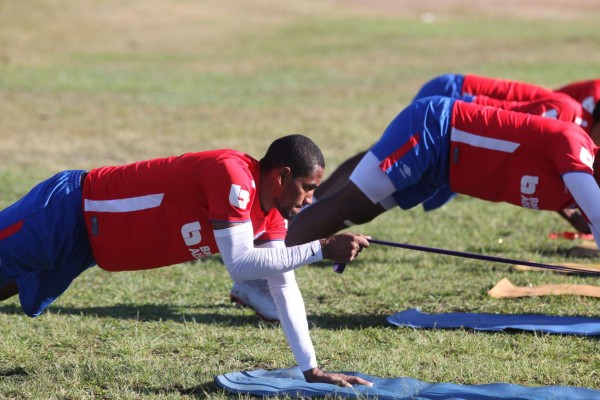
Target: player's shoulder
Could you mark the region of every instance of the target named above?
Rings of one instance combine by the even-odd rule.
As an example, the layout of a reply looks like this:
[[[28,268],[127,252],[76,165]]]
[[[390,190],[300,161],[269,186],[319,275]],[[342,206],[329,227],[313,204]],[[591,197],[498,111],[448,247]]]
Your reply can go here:
[[[221,149],[219,150],[214,150],[212,153],[215,160],[225,162],[232,162],[241,164],[246,165],[251,165],[258,162],[254,158],[247,154],[243,152],[237,150],[229,149]]]
[[[211,150],[189,153],[182,155],[182,157],[194,162],[203,163],[212,167],[227,166],[230,168],[240,167],[241,168],[248,168],[252,169],[254,165],[258,164],[257,160],[245,153],[237,150],[229,149],[219,149],[215,150]]]
[[[552,120],[548,119],[551,121],[551,127],[553,135],[547,135],[546,137],[549,147],[554,147],[558,149],[565,149],[569,148],[578,149],[586,149],[591,154],[595,154],[597,150],[597,147],[587,132],[580,126],[574,123]]]

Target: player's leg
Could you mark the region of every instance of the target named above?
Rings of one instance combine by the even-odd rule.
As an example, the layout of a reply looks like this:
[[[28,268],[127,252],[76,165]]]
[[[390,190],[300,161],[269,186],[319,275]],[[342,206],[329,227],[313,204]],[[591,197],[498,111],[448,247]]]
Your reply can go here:
[[[350,175],[358,163],[367,152],[363,151],[346,160],[323,182],[317,188],[314,193],[313,202],[320,198],[327,196],[342,188],[348,180]]]
[[[267,279],[256,279],[258,280],[253,280],[238,282],[234,282],[230,292],[230,300],[241,306],[244,306],[253,309],[257,315],[266,320],[271,322],[279,320],[275,304],[271,296]]]
[[[286,242],[287,246],[302,244],[310,241],[329,236],[353,224],[360,224],[370,220],[384,211],[379,204],[371,202],[367,196],[361,192],[353,182],[347,182],[344,187],[331,195],[320,199],[297,215],[289,224]]]

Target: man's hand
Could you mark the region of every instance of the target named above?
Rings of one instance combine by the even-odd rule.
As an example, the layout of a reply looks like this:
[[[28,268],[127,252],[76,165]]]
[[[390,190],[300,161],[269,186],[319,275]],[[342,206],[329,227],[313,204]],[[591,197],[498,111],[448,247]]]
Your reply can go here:
[[[352,261],[359,255],[363,248],[369,247],[368,237],[363,235],[350,233],[341,233],[343,234],[334,235],[320,240],[322,248],[323,257],[334,261],[337,263],[347,263]]]
[[[324,372],[317,367],[310,370],[303,371],[303,374],[307,382],[312,383],[325,383],[334,384],[343,387],[352,387],[353,384],[365,385],[370,387],[374,384],[359,377],[347,375],[339,373],[328,373]]]

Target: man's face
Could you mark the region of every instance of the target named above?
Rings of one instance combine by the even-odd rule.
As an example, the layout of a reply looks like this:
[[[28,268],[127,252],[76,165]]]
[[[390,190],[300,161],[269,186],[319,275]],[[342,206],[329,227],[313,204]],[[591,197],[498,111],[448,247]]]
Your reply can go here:
[[[291,173],[280,176],[281,184],[279,192],[274,198],[275,206],[284,218],[290,220],[299,213],[302,207],[312,203],[313,193],[316,188],[320,185],[324,173],[323,168],[317,167],[310,175],[302,177],[293,177]]]

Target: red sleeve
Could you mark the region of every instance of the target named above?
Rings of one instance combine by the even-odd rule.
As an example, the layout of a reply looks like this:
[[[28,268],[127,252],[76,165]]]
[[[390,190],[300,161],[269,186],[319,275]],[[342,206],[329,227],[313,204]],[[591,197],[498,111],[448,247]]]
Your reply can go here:
[[[261,236],[259,240],[264,241],[284,241],[287,234],[287,222],[276,209],[272,209],[267,218],[266,225],[266,229],[265,233]]]
[[[206,182],[205,187],[209,213],[208,217],[210,221],[239,222],[251,220],[250,213],[256,192],[255,184],[251,172],[246,164],[242,160],[232,157],[217,160],[207,169],[205,177]]]
[[[553,135],[554,139],[552,143],[549,143],[548,150],[557,154],[555,156],[549,154],[556,164],[557,170],[561,175],[568,172],[584,172],[594,175],[593,165],[595,155],[598,149],[591,140],[588,135],[575,125],[571,125],[568,130],[564,131],[565,135]]]

